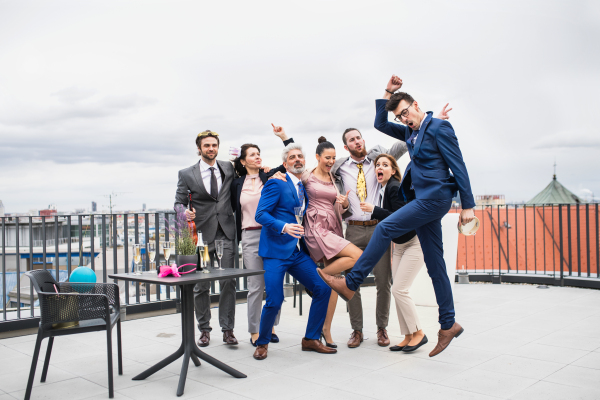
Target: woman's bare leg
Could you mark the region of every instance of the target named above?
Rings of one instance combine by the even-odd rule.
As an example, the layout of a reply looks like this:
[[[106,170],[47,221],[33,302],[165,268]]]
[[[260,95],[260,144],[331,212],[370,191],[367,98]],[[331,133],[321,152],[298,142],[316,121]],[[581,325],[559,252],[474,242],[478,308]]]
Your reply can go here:
[[[353,267],[363,252],[355,245],[350,243],[331,260],[326,265],[322,271],[329,275],[336,275]]]
[[[331,327],[333,318],[337,304],[338,296],[337,292],[332,291],[330,297],[325,321],[322,329],[323,333],[326,343],[334,343],[331,334]],[[331,260],[324,260],[325,270],[332,262]]]

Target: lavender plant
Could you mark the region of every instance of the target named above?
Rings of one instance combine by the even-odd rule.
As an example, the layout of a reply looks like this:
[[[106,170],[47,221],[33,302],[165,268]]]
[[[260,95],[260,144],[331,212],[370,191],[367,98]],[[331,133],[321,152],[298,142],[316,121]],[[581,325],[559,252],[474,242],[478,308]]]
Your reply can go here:
[[[175,235],[176,255],[195,255],[196,251],[196,246],[191,232],[190,232],[185,214],[185,207],[179,204],[176,208],[176,217],[174,222],[172,225],[165,217],[165,229],[171,234]]]

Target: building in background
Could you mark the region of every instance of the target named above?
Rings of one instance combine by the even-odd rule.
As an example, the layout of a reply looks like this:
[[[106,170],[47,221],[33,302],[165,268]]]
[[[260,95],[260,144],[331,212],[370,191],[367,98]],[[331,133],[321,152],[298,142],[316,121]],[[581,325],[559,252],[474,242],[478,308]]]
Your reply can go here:
[[[556,174],[554,174],[551,182],[539,193],[526,203],[528,205],[538,205],[561,204],[577,204],[584,203],[581,199],[558,182],[556,178]]]
[[[5,212],[4,214],[5,209],[2,201],[0,199],[0,217],[4,217],[5,216]]]
[[[97,212],[97,203],[94,201],[92,201],[91,206],[91,212]]]
[[[146,203],[143,203],[143,206],[142,211],[144,211],[145,213],[146,209]]]
[[[493,205],[502,205],[506,204],[504,195],[480,195],[476,196],[476,205],[478,206]]]

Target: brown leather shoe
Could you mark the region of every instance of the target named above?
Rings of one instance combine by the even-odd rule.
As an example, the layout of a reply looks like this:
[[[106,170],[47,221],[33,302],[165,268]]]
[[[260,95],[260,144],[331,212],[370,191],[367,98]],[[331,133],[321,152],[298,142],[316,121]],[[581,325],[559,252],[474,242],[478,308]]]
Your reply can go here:
[[[199,347],[205,347],[209,345],[210,339],[210,332],[206,330],[203,330],[202,329],[200,338],[198,339],[198,343],[197,343]]]
[[[352,333],[350,338],[347,344],[349,348],[356,348],[360,346],[360,345],[363,341],[363,335],[361,331],[355,330]]]
[[[451,328],[447,330],[440,329],[438,333],[438,342],[435,348],[430,352],[429,356],[432,357],[442,352],[449,345],[453,338],[460,336],[464,330],[459,324],[455,322]]]
[[[378,345],[382,347],[386,347],[389,346],[390,342],[387,332],[385,328],[379,328],[377,332],[377,336],[378,340],[377,341]]]
[[[332,354],[337,353],[337,350],[326,346],[318,340],[314,339],[314,340],[303,338],[301,342],[302,346],[302,351],[314,351],[320,353],[328,354]]]
[[[225,330],[227,331],[223,331],[223,342],[224,342],[228,345],[236,345],[239,343],[238,342],[233,333],[233,330]]]
[[[332,276],[325,273],[319,268],[317,268],[317,272],[322,279],[332,290],[336,291],[343,300],[348,301],[353,297],[355,292],[349,289],[347,286],[345,277],[339,275],[337,276]]]
[[[268,346],[268,344],[263,344],[265,345],[258,345],[254,353],[253,357],[257,360],[263,360],[267,358]]]

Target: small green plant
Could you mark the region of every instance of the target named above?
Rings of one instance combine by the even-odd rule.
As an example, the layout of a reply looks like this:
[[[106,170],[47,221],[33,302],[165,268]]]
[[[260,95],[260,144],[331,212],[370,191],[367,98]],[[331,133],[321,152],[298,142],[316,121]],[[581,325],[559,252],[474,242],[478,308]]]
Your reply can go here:
[[[176,253],[178,255],[196,255],[196,245],[193,238],[192,232],[190,232],[185,214],[185,208],[181,205],[176,206],[176,218],[174,224],[170,225],[168,220],[165,219],[166,230],[175,235],[176,239],[175,241]]]

